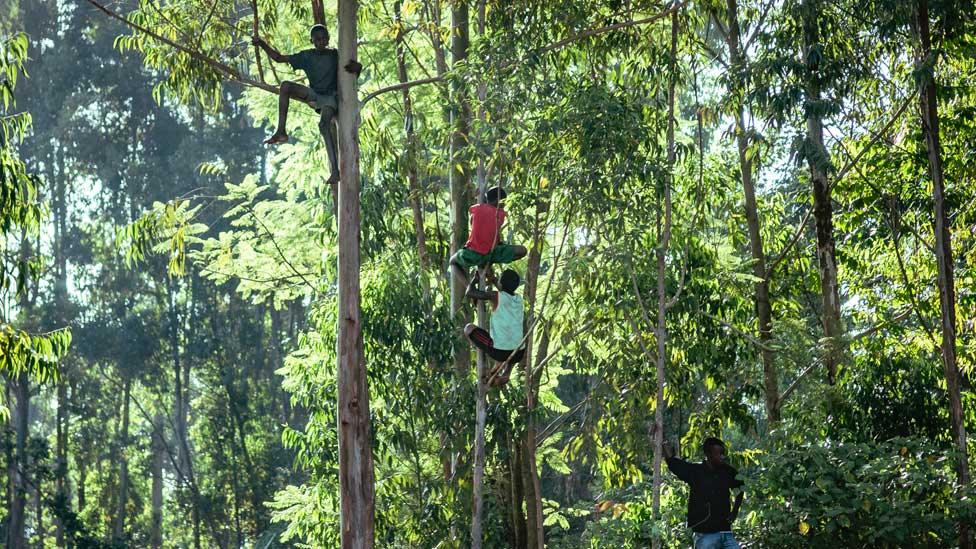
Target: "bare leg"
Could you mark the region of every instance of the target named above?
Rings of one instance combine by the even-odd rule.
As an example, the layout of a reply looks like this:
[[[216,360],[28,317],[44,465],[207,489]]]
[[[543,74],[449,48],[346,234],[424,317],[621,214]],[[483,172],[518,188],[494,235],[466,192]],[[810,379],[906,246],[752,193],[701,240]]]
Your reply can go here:
[[[334,120],[335,110],[330,107],[322,107],[319,125],[320,132],[325,140],[327,152],[329,158],[331,174],[327,184],[336,184],[339,180],[339,171],[337,159],[337,149],[336,142],[332,133],[332,121]]]
[[[523,246],[519,245],[514,245],[514,253],[513,260],[518,260],[524,258],[528,253],[527,249]]]
[[[462,281],[466,287],[470,282],[468,274],[466,269],[457,264],[453,256],[450,262],[451,270],[455,277]]]
[[[279,101],[279,109],[278,124],[274,134],[267,139],[265,143],[271,145],[287,142],[288,138],[286,127],[290,98],[305,99],[307,96],[306,88],[291,81],[283,81],[280,86]]]

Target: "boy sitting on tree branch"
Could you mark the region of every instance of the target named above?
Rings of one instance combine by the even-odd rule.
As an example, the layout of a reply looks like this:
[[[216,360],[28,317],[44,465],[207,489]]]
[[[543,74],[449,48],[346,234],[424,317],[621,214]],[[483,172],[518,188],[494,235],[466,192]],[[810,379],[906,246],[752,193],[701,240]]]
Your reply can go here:
[[[286,55],[279,52],[258,36],[253,36],[252,43],[262,48],[274,62],[289,63],[294,69],[303,71],[307,76],[310,86],[306,86],[290,81],[283,81],[280,86],[279,101],[279,115],[277,129],[264,143],[271,145],[287,142],[289,138],[286,129],[289,102],[291,98],[306,102],[320,114],[319,129],[325,140],[331,171],[328,184],[337,184],[339,177],[336,143],[331,131],[331,125],[338,109],[338,50],[328,47],[330,36],[325,25],[317,24],[310,28],[310,38],[313,48],[304,50],[294,54]],[[350,60],[343,69],[358,77],[363,66],[355,60]]]

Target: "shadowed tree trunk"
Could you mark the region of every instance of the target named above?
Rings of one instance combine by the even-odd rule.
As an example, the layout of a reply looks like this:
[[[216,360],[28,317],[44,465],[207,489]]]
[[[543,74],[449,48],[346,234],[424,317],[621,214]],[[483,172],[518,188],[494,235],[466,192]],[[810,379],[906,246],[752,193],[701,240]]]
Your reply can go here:
[[[949,219],[946,206],[944,173],[939,128],[938,102],[934,68],[923,70],[928,65],[935,65],[931,45],[928,0],[918,0],[916,6],[915,25],[919,40],[916,55],[917,72],[924,76],[919,103],[922,129],[928,157],[929,171],[933,187],[935,250],[938,273],[938,283],[940,299],[942,343],[942,358],[947,385],[953,440],[959,456],[956,464],[957,482],[961,489],[970,486],[967,439],[960,389],[961,376],[957,363],[954,272]],[[959,522],[959,545],[961,549],[972,549],[972,542],[968,525],[964,522]]]
[[[165,439],[163,439],[162,426],[166,423],[163,414],[157,414],[153,423],[159,428],[153,430],[151,449],[152,454],[151,475],[152,479],[151,490],[151,509],[150,544],[153,549],[158,549],[162,547],[162,516],[163,494],[163,471],[166,455]]]
[[[730,92],[736,100],[735,132],[740,172],[744,196],[744,202],[751,256],[753,260],[753,274],[758,280],[754,286],[754,301],[758,319],[759,339],[765,346],[759,350],[763,366],[766,416],[770,423],[776,423],[781,418],[778,403],[778,377],[775,369],[773,353],[769,348],[772,338],[771,326],[772,313],[769,288],[770,284],[761,232],[753,178],[753,164],[748,155],[752,127],[746,128],[744,97],[747,91],[745,80],[746,60],[742,51],[737,0],[727,0],[727,32],[726,37],[732,74]]]
[[[24,535],[26,519],[26,500],[28,488],[26,474],[28,464],[26,449],[27,444],[30,395],[28,377],[24,374],[20,374],[13,383],[14,405],[10,412],[11,420],[14,426],[15,437],[14,456],[11,468],[11,484],[13,488],[11,505],[8,511],[8,527],[7,547],[14,549],[19,549],[27,547]]]
[[[119,462],[119,488],[118,499],[115,517],[113,519],[113,538],[118,542],[122,542],[125,538],[125,529],[129,483],[129,478],[127,449],[129,432],[129,422],[130,418],[129,411],[131,384],[130,379],[125,379],[123,389],[122,422],[120,437]]]
[[[538,404],[538,386],[541,372],[533,372],[545,359],[544,345],[540,345],[540,352],[534,357],[533,333],[526,336],[524,357],[522,362],[526,387],[526,406],[523,418],[525,431],[522,446],[523,489],[525,497],[526,519],[526,546],[531,549],[541,549],[545,547],[544,519],[542,504],[541,485],[537,466],[538,428],[534,413]],[[525,323],[530,330],[537,321],[537,315],[541,315],[538,305],[538,278],[541,266],[542,250],[545,241],[544,226],[544,218],[551,204],[551,195],[547,195],[547,199],[537,202],[533,228],[533,243],[528,255],[525,280],[525,301],[528,312]]]
[[[805,79],[806,102],[804,106],[807,129],[806,156],[813,188],[813,213],[816,225],[817,253],[821,286],[822,322],[827,342],[824,359],[827,367],[829,383],[834,383],[840,355],[840,339],[841,334],[838,277],[832,219],[831,190],[826,176],[830,165],[829,154],[824,143],[824,133],[822,116],[823,104],[821,93],[821,77],[819,73],[819,58],[823,55],[819,31],[819,19],[821,0],[804,0],[801,10],[803,33],[804,61],[807,67]]]
[[[523,487],[522,462],[521,456],[522,450],[517,438],[510,438],[508,442],[510,455],[511,498],[512,503],[511,510],[515,549],[524,549],[526,545],[527,531],[526,518],[522,504],[525,499],[525,495]]]
[[[401,92],[406,140],[406,148],[403,158],[408,182],[409,194],[409,202],[412,209],[419,266],[421,277],[420,281],[425,300],[430,300],[430,284],[428,278],[430,265],[424,226],[423,203],[423,195],[420,188],[416,154],[418,145],[415,131],[412,104],[409,88],[403,88]],[[405,83],[409,81],[406,63],[406,54],[404,45],[405,33],[404,23],[402,17],[401,0],[395,0],[394,5],[394,16],[397,27],[396,44],[397,73],[399,83]]]
[[[341,100],[339,114],[340,183],[338,213],[338,306],[337,369],[340,499],[340,536],[343,549],[370,549],[374,542],[374,484],[369,404],[360,315],[360,226],[359,109],[356,76],[340,68],[338,81]],[[338,9],[339,31],[339,67],[357,58],[357,0],[339,0]]]
[[[481,549],[483,540],[482,526],[484,477],[486,456],[485,443],[485,433],[487,414],[487,398],[488,388],[485,382],[485,377],[487,370],[487,360],[483,350],[478,349],[476,367],[477,384],[474,446],[473,453],[473,474],[472,487],[473,497],[471,535],[471,549]],[[478,154],[477,177],[478,203],[483,202],[487,183],[486,163],[482,149]],[[481,126],[477,141],[480,146],[485,138],[484,131],[485,113],[483,105],[486,94],[486,85],[481,81],[477,89],[479,103],[478,116]],[[479,37],[483,37],[485,33],[485,0],[477,0],[477,26]],[[488,325],[486,303],[482,300],[477,303],[477,325],[484,327]],[[481,275],[480,287],[485,289],[485,278]]]

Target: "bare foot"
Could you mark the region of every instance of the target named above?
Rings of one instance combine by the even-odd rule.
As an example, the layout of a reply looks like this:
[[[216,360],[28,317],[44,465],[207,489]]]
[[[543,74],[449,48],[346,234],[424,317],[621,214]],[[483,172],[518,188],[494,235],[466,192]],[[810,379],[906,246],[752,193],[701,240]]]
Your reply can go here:
[[[496,375],[489,383],[490,388],[498,388],[504,386],[509,380],[509,375]]]
[[[268,145],[273,145],[281,143],[285,143],[289,141],[288,135],[284,133],[279,133],[277,132],[263,142]]]
[[[502,362],[503,363],[498,363],[485,374],[485,383],[492,387],[496,386],[495,384],[496,380],[504,374],[505,368],[506,363]]]
[[[333,173],[327,181],[328,186],[329,185],[334,185],[338,183],[339,183],[339,176],[337,173]]]

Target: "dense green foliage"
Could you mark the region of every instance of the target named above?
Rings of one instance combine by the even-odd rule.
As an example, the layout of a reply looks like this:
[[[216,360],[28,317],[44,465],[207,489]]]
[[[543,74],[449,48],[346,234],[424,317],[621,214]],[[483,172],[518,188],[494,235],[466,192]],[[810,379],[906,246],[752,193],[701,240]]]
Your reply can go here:
[[[970,2],[931,1],[934,55],[916,64],[915,2],[738,1],[744,60],[734,64],[727,49],[728,2],[471,1],[469,57],[453,59],[452,3],[441,0],[362,0],[360,8],[360,97],[400,82],[396,41],[402,40],[405,78],[434,81],[408,87],[409,115],[400,89],[379,94],[362,105],[362,315],[375,455],[377,547],[463,547],[469,545],[476,385],[474,372],[455,368],[454,356],[473,352],[459,333],[470,306],[452,316],[447,275],[452,225],[450,188],[464,174],[509,190],[504,241],[528,246],[530,256],[514,265],[523,276],[530,347],[528,367],[488,398],[484,527],[486,547],[525,547],[535,500],[542,509],[546,547],[687,547],[687,486],[664,471],[660,511],[653,504],[658,302],[665,304],[664,434],[688,460],[698,460],[703,437],[722,436],[747,485],[736,534],[753,547],[958,547],[958,522],[976,522],[974,487],[956,487],[958,461],[976,462],[971,436],[968,457],[955,451],[941,354],[940,315],[928,155],[918,111],[919,83],[936,80],[957,291],[958,349],[965,427],[976,431],[976,291],[976,176],[971,145],[976,137],[976,14]],[[65,354],[66,338],[34,345],[29,422],[10,421],[0,462],[27,466],[27,534],[36,546],[337,547],[339,522],[336,357],[336,206],[315,112],[293,101],[288,144],[262,149],[260,139],[277,119],[277,96],[265,89],[301,75],[262,56],[260,72],[250,42],[252,25],[282,53],[305,48],[313,1],[95,1],[27,0],[0,14],[4,145],[2,149],[3,297],[0,365],[13,395],[18,364],[8,361],[7,340],[71,326],[74,342],[53,376],[53,357]],[[825,337],[809,166],[825,170],[831,187],[843,334]],[[770,341],[760,341],[742,158],[752,163],[773,319]],[[767,416],[762,350],[772,354],[780,422]],[[824,118],[825,149],[808,139],[807,119]],[[674,158],[669,157],[669,84],[674,81]],[[838,381],[828,385],[824,357],[840,356]],[[740,111],[749,146],[739,158],[735,122]],[[460,118],[470,123],[461,148],[449,145]],[[821,42],[803,46],[812,17]],[[326,21],[335,38],[335,5],[325,3]],[[821,100],[808,97],[811,77],[821,82]],[[474,201],[474,180],[463,193]]]

